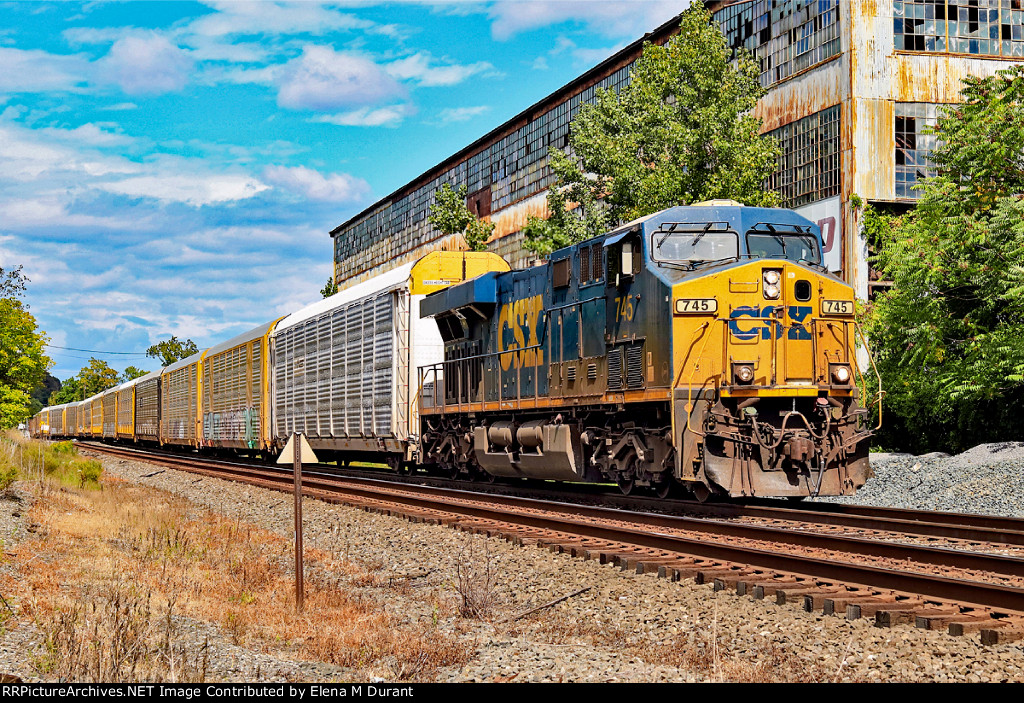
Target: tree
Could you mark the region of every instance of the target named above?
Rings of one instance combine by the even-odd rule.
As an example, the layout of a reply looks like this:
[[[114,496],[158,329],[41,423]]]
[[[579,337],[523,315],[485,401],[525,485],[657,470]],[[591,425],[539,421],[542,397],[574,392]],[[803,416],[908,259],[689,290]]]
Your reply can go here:
[[[324,287],[319,291],[323,298],[327,298],[336,294],[339,289],[332,276],[328,278],[328,279]]]
[[[89,365],[81,369],[78,376],[85,398],[89,397],[118,385],[122,382],[120,375],[105,361],[94,358],[89,358]]]
[[[0,266],[0,298],[9,299],[18,299],[22,297],[26,289],[26,284],[30,282],[28,278],[22,274],[23,266],[20,265],[12,270],[6,270]]]
[[[598,88],[594,103],[584,105],[570,127],[570,144],[576,159],[557,149],[550,149],[551,167],[556,179],[548,198],[553,223],[547,228],[532,218],[526,232],[526,249],[540,253],[602,232],[605,220],[595,208],[605,207],[607,222],[625,222],[669,207],[720,198],[731,198],[749,205],[776,206],[780,201],[777,193],[764,191],[762,183],[775,171],[780,152],[776,139],[759,136],[760,120],[750,113],[765,90],[760,86],[758,65],[745,50],[735,55],[703,4],[694,2],[682,13],[680,31],[663,46],[648,43],[632,69],[631,80],[619,93]],[[576,203],[584,224],[565,227],[569,221],[562,211]]]
[[[50,395],[46,405],[50,406],[82,401],[87,397],[84,392],[80,381],[77,376],[73,376],[62,382],[61,387]]]
[[[0,428],[13,427],[31,416],[33,408],[31,394],[43,383],[46,373],[52,362],[44,353],[44,348],[49,339],[38,329],[36,319],[28,312],[27,307],[19,298],[24,294],[27,278],[22,275],[20,266],[12,271],[0,270]]]
[[[1018,409],[1024,400],[1024,98],[1024,67],[1012,66],[988,78],[967,77],[962,88],[963,103],[944,110],[934,130],[939,143],[931,155],[939,174],[922,182],[917,208],[902,218],[882,220],[876,212],[865,212],[866,227],[875,238],[875,265],[893,284],[891,291],[878,296],[868,312],[867,325],[887,393],[890,420],[884,438],[893,448],[961,450],[978,442],[1020,438]]]
[[[125,369],[120,378],[121,382],[125,382],[140,378],[148,374],[149,372],[133,366],[127,366]]]
[[[494,231],[494,224],[476,218],[466,206],[467,186],[463,185],[454,190],[450,183],[445,183],[435,194],[435,202],[431,207],[428,221],[440,232],[446,235],[462,234],[470,251],[485,251],[487,241]]]
[[[178,340],[176,336],[172,336],[169,340],[165,340],[149,347],[146,352],[147,356],[154,358],[159,359],[162,366],[168,366],[199,351],[198,346],[190,338],[183,341]]]

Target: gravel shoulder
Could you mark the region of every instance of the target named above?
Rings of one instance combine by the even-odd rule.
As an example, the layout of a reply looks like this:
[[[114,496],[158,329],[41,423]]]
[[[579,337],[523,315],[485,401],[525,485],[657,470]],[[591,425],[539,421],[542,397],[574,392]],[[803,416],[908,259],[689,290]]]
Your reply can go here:
[[[538,549],[307,499],[304,505],[306,546],[330,552],[373,575],[347,585],[411,626],[431,621],[472,653],[467,664],[442,670],[435,680],[446,682],[490,681],[557,682],[850,681],[1024,681],[1024,644],[982,647],[976,638],[958,638],[905,626],[880,630],[867,620],[851,621],[741,597],[687,581],[675,583]],[[289,495],[169,470],[161,471],[142,463],[105,458],[105,474],[177,495],[225,516],[290,538],[293,520]],[[383,663],[373,671],[355,671],[320,662],[302,662],[266,647],[237,646],[219,624],[185,619],[176,622],[183,643],[206,642],[211,652],[211,681],[344,681],[359,677],[387,681],[403,680],[403,670]],[[951,469],[942,457],[874,456],[877,475],[857,502],[880,501],[876,487],[891,479],[889,471],[935,487],[950,475],[965,476],[978,467],[1008,463],[1020,467],[1024,444],[964,457]],[[20,623],[0,637],[0,672],[34,679],[29,653],[37,633]],[[5,542],[41,538],[27,530],[22,502],[0,500],[0,534]],[[953,495],[982,495],[980,506],[995,509],[1002,504],[982,490],[983,472],[959,481]],[[460,616],[461,593],[470,588],[486,601],[486,618]],[[586,592],[521,619],[514,616],[586,587]],[[889,486],[890,496],[907,494]],[[1005,487],[995,483],[992,495]]]

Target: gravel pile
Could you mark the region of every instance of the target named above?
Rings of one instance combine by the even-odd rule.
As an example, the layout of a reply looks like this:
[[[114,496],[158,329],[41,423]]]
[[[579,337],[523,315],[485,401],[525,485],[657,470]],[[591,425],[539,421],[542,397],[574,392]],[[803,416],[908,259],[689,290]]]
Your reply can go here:
[[[870,458],[875,474],[854,497],[823,498],[819,501],[887,507],[996,515],[1024,518],[1024,442],[1004,442],[980,445],[954,456],[938,452],[918,456],[893,453],[873,453]]]

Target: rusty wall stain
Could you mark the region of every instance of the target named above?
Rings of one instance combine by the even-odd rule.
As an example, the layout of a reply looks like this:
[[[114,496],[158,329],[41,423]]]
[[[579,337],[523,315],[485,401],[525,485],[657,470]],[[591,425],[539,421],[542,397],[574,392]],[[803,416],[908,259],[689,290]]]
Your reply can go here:
[[[791,79],[772,87],[767,94],[758,101],[753,113],[763,121],[761,132],[770,131],[817,112],[840,103],[843,97],[842,54],[824,65],[818,65]]]
[[[529,198],[496,211],[492,211],[489,219],[495,226],[494,234],[487,242],[492,242],[503,237],[520,231],[530,215],[542,218],[547,218],[549,214],[546,201],[547,191],[544,191]]]
[[[988,77],[995,75],[996,71],[1018,62],[991,58],[983,59],[955,56],[916,54],[895,54],[894,61],[892,88],[893,99],[899,102],[919,102],[942,103],[959,102],[962,80],[968,76]]]

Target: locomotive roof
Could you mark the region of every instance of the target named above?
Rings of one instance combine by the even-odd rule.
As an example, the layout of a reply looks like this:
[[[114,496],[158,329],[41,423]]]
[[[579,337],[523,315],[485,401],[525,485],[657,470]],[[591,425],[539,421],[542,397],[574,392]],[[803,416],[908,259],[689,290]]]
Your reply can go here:
[[[655,232],[665,223],[690,223],[723,222],[736,232],[743,233],[762,223],[808,227],[820,238],[820,233],[815,223],[792,210],[781,208],[772,208],[747,206],[731,201],[710,201],[689,206],[676,206],[636,219],[609,232],[605,241],[616,239],[632,231]]]

